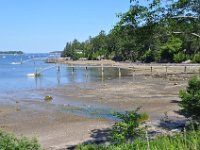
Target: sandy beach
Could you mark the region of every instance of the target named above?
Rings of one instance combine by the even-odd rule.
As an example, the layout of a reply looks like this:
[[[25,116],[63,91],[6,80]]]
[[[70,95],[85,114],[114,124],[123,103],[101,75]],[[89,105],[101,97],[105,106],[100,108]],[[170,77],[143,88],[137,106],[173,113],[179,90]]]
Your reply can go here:
[[[176,113],[179,109],[178,102],[180,100],[178,96],[179,90],[185,88],[188,80],[194,73],[198,73],[199,66],[195,65],[188,65],[185,73],[185,65],[180,65],[168,66],[167,75],[166,72],[166,65],[145,65],[121,63],[121,64],[110,61],[105,61],[103,65],[120,65],[122,69],[130,69],[129,75],[125,76],[121,75],[120,77],[112,79],[110,78],[104,79],[100,82],[84,83],[73,85],[66,85],[59,87],[44,89],[30,91],[26,91],[22,99],[16,99],[12,98],[8,99],[9,103],[2,102],[0,106],[0,127],[4,130],[14,133],[18,136],[37,137],[43,147],[51,149],[59,149],[84,142],[94,138],[92,135],[95,129],[105,129],[112,126],[113,122],[102,115],[102,110],[122,111],[131,110],[140,106],[142,111],[144,111],[150,114],[150,119],[157,120],[161,118],[166,112],[171,117],[183,117]],[[96,62],[71,62],[71,65],[97,64]],[[45,102],[43,99],[45,95],[50,95],[54,98],[52,102]],[[40,96],[36,98],[32,97],[31,93],[35,93]],[[91,108],[95,109],[88,114],[83,109],[93,110]],[[151,71],[151,66],[153,66],[153,71]],[[98,65],[102,65],[99,61]]]

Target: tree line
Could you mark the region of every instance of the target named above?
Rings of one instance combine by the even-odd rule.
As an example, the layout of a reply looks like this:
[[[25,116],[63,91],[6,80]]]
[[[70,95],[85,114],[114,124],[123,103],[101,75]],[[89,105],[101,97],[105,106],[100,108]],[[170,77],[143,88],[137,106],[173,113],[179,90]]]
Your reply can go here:
[[[68,41],[61,55],[65,57],[70,57],[75,60],[76,60],[82,57],[92,60],[104,58],[107,59],[112,59],[118,61],[127,61],[155,62],[182,62],[188,60],[199,63],[200,61],[200,0],[146,0],[145,4],[140,0],[130,0],[130,9],[126,12],[117,15],[120,19],[107,35],[104,30],[94,37],[89,37],[85,42],[81,42],[76,39],[71,42]],[[77,50],[81,50],[81,53],[77,53]]]

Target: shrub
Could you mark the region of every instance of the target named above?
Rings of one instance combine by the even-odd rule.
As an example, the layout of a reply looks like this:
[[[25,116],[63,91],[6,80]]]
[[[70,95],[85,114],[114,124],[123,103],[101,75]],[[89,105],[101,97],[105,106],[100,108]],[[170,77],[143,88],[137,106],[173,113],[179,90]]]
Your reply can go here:
[[[14,136],[14,135],[6,133],[6,132],[0,130],[0,150],[41,150],[41,148],[36,139],[35,138],[31,139],[28,139],[24,137],[24,138],[19,139]]]
[[[144,134],[144,128],[140,127],[140,126],[144,121],[148,119],[148,115],[145,113],[138,113],[139,109],[138,107],[137,109],[132,111],[128,111],[124,113],[115,112],[114,115],[115,116],[120,119],[120,121],[116,122],[113,126],[111,130],[111,140],[112,140],[114,144],[118,144],[127,142],[131,143],[132,142],[139,137]]]
[[[181,98],[180,107],[182,108],[181,112],[182,111],[184,115],[188,117],[193,117],[191,116],[198,117],[199,119],[200,113],[200,80],[196,75],[195,77],[191,77],[193,78],[189,80],[187,89],[185,90],[181,90],[179,93],[179,97]]]
[[[182,40],[179,38],[174,37],[170,37],[166,43],[162,46],[161,45],[160,56],[160,61],[163,62],[172,62],[173,60],[174,54],[176,54],[181,50],[182,44]]]
[[[198,54],[195,54],[193,58],[193,62],[198,63],[200,63],[200,53],[196,53]]]
[[[154,62],[155,60],[155,56],[154,51],[153,51],[149,49],[149,50],[145,52],[144,56],[142,57],[142,61],[144,61],[146,63]]]
[[[181,52],[180,52],[176,54],[174,54],[173,59],[175,63],[180,63],[186,60],[187,58],[185,54]]]
[[[184,132],[180,134],[177,134],[173,136],[162,136],[155,138],[157,139],[146,141],[148,140],[143,139],[139,139],[137,140],[133,143],[125,144],[125,143],[118,145],[111,145],[107,146],[99,145],[101,146],[93,145],[78,145],[80,146],[75,149],[80,150],[196,150],[200,149],[200,131],[198,130],[196,131]],[[148,143],[149,141],[149,145]]]

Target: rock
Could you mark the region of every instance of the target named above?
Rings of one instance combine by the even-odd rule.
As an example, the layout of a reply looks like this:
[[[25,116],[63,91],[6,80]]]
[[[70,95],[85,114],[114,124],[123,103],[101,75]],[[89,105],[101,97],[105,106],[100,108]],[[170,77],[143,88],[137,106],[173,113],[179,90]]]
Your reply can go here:
[[[169,132],[176,133],[181,133],[182,129],[180,128],[176,128],[178,129],[174,129]]]
[[[44,97],[44,100],[47,101],[52,101],[53,99],[53,97],[48,95]]]
[[[191,60],[187,60],[181,63],[186,64],[192,63],[192,61]]]

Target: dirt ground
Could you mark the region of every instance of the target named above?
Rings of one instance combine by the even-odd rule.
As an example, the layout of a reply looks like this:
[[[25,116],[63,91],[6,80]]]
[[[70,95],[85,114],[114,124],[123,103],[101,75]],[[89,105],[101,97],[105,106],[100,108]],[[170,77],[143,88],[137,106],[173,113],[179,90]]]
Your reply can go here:
[[[160,119],[166,112],[171,117],[182,117],[176,112],[180,109],[178,103],[180,100],[178,96],[179,90],[185,88],[188,80],[194,73],[198,73],[199,66],[187,66],[186,71],[185,70],[185,65],[175,66],[168,66],[166,73],[166,65],[149,65],[127,64],[120,64],[122,68],[130,69],[130,75],[126,76],[120,75],[118,78],[102,80],[102,82],[86,83],[82,83],[74,85],[67,85],[55,88],[30,91],[26,92],[24,99],[17,99],[8,104],[0,101],[0,127],[4,130],[14,133],[19,136],[37,137],[43,147],[51,149],[57,149],[84,142],[85,141],[93,139],[92,132],[96,129],[105,129],[109,127],[113,124],[113,121],[101,116],[102,112],[92,112],[88,115],[86,111],[80,111],[84,108],[100,110],[107,110],[122,111],[131,110],[137,107],[141,107],[141,110],[149,113],[152,120]],[[52,102],[45,102],[42,98],[46,95],[50,95],[54,98]],[[40,95],[40,99],[31,98],[31,93],[36,93]],[[71,111],[62,111],[66,109]],[[93,113],[95,117],[91,117]],[[151,67],[153,68],[151,72]]]

